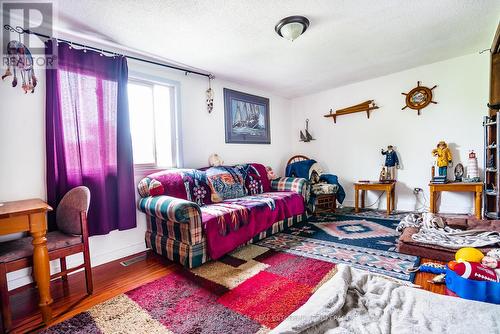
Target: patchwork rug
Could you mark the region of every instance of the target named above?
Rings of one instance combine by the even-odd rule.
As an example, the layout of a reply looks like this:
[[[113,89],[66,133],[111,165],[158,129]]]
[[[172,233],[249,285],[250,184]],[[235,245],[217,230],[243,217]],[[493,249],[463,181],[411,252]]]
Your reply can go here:
[[[285,252],[330,262],[347,264],[353,267],[413,282],[415,274],[406,272],[406,270],[419,264],[420,259],[415,256],[398,253],[396,249],[398,234],[395,229],[400,220],[392,219],[368,218],[364,216],[352,215],[328,214],[312,218],[307,222],[297,224],[280,233],[260,241],[258,245]]]
[[[200,267],[190,270],[178,266],[173,272],[162,278],[100,304],[81,314],[47,329],[42,333],[224,333],[265,333],[276,326],[307,301],[310,296],[325,282],[334,275],[335,271],[333,263],[272,250],[256,245],[249,245],[217,261],[207,263]]]

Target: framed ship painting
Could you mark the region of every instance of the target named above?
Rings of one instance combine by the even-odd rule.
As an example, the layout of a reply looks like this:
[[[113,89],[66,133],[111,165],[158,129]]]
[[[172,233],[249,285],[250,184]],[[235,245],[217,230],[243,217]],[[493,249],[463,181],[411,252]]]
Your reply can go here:
[[[263,144],[270,144],[270,129],[269,106],[269,99],[224,88],[225,125],[225,139],[226,143]]]

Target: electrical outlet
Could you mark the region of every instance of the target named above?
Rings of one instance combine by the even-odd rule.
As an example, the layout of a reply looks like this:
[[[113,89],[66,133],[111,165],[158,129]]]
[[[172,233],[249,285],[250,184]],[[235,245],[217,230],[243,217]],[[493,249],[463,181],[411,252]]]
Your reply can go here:
[[[417,194],[423,191],[423,189],[421,188],[416,187],[413,189],[413,193],[416,194]]]

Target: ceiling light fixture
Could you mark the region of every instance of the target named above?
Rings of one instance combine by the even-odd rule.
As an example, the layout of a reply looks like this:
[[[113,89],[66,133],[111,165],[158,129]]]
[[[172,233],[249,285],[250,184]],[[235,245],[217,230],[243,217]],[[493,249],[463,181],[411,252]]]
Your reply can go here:
[[[301,35],[306,31],[310,23],[306,17],[302,16],[292,16],[281,19],[276,25],[275,28],[276,33],[280,36],[288,40],[293,41]]]

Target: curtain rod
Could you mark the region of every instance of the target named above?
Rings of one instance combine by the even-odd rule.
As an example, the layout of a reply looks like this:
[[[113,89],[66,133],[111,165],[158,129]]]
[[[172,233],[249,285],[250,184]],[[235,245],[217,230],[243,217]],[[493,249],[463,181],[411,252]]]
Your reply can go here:
[[[100,52],[122,56],[130,59],[155,65],[172,69],[184,72],[187,76],[188,73],[202,76],[206,77],[210,79],[215,79],[214,75],[210,73],[204,73],[189,69],[177,66],[155,61],[137,57],[128,55],[121,54],[111,51],[71,41],[59,38],[53,38],[57,41],[66,43],[71,45],[78,46],[83,48]],[[28,29],[25,29],[19,26],[15,28],[9,25],[4,25],[4,29],[21,34],[25,33],[35,35],[39,37],[48,39],[52,39],[53,37],[32,31]]]

